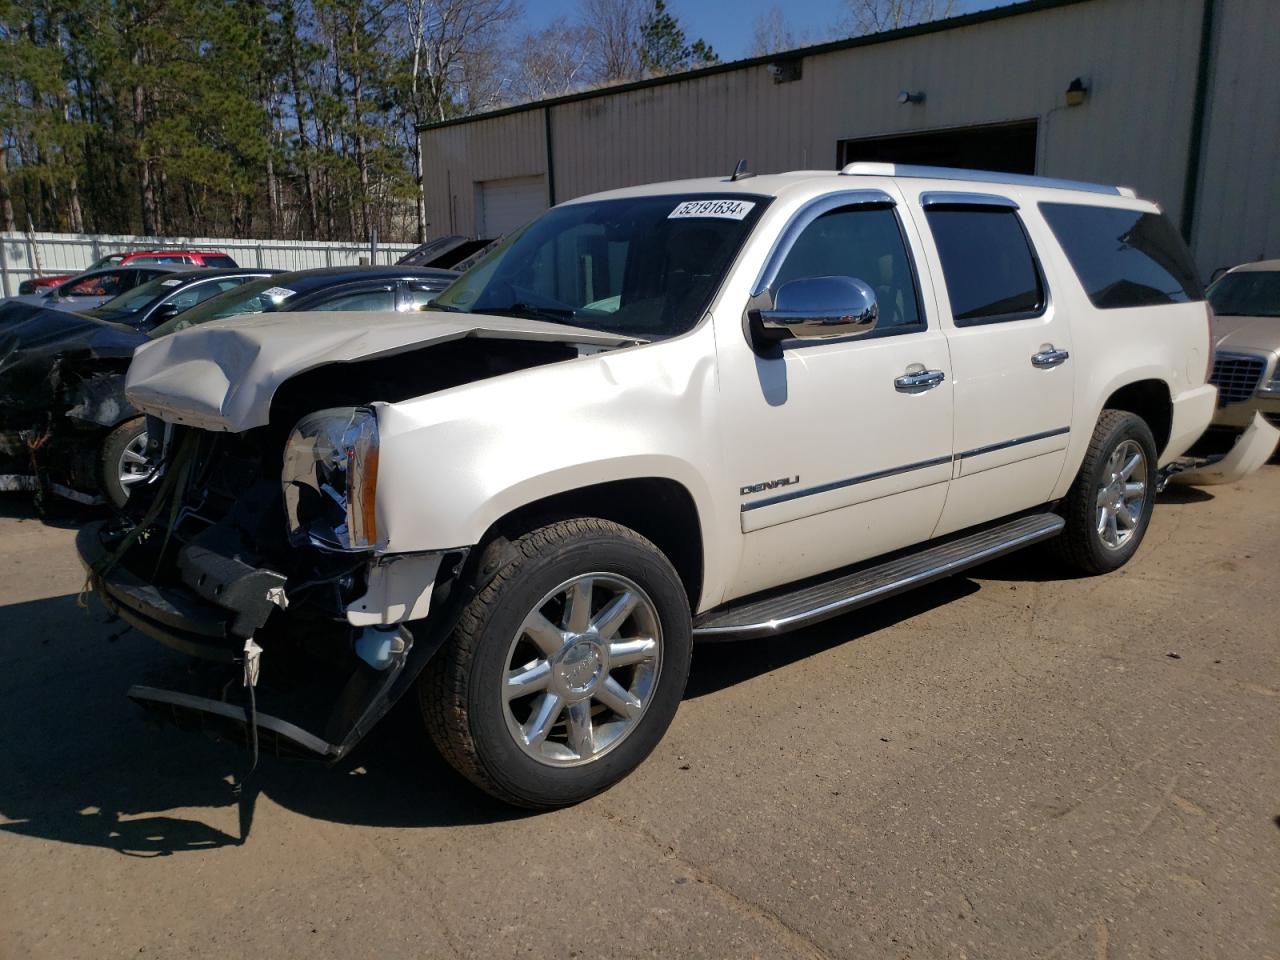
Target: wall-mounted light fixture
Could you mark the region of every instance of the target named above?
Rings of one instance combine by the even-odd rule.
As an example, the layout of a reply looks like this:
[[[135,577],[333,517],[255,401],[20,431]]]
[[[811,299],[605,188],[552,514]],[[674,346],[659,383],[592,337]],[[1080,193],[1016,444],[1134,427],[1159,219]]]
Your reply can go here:
[[[774,83],[792,82],[801,79],[802,73],[802,59],[797,57],[777,59],[768,65],[768,72]]]
[[[1088,97],[1089,90],[1083,81],[1081,77],[1076,77],[1069,84],[1065,93],[1067,105],[1073,107],[1082,105]]]
[[[898,95],[898,102],[903,105],[910,104],[922,104],[925,100],[925,91],[920,91],[913,93],[903,88]]]

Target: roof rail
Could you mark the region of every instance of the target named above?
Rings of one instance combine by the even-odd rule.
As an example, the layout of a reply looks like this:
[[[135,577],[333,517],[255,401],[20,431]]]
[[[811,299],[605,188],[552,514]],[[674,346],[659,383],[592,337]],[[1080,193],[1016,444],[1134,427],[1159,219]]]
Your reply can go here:
[[[1019,186],[1044,187],[1136,198],[1136,192],[1130,188],[1063,179],[992,171],[874,162],[853,162],[840,169],[840,175],[855,176],[883,176],[971,181]]]

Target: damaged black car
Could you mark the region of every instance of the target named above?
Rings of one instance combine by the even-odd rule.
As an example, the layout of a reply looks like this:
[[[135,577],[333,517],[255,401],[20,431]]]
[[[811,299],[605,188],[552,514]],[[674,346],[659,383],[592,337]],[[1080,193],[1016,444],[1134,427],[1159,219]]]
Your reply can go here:
[[[156,327],[200,303],[272,272],[265,270],[200,270],[166,272],[95,308],[76,312],[35,306],[25,307],[22,316],[0,329],[0,490],[33,490],[43,499],[51,495],[86,504],[107,501],[118,508],[127,500],[131,486],[149,476],[143,418],[124,397],[124,376],[134,351]]]
[[[171,271],[90,311],[74,313],[18,304],[23,314],[0,328],[0,490],[32,490],[45,503],[53,496],[87,504],[106,502],[119,509],[134,487],[154,475],[145,421],[124,396],[125,375],[135,348],[144,343],[192,325],[247,314],[319,311],[415,311],[423,308],[458,275],[451,271],[395,266],[325,268],[282,274],[263,269]]]

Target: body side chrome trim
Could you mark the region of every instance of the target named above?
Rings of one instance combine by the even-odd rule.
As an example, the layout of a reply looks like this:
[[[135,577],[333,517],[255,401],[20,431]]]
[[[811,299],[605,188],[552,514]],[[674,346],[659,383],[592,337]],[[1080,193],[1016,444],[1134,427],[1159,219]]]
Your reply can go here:
[[[1070,433],[1070,426],[1056,429],[972,449],[959,454],[937,457],[896,467],[834,481],[741,504],[740,511],[745,512],[892,476],[975,457],[1020,445]]]
[[[1070,426],[1059,428],[972,449],[955,455],[956,461],[983,455],[1016,446],[1070,433]]]
[[[743,512],[835,490],[895,475],[914,471],[951,462],[952,456],[943,456],[857,476],[834,481],[792,492],[772,496],[760,500],[742,504],[741,508]]]

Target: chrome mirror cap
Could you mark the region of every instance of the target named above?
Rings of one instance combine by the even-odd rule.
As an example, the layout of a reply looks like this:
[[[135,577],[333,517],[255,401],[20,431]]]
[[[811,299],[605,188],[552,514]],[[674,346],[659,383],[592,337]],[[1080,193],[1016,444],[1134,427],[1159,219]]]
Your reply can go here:
[[[761,330],[772,339],[781,335],[806,340],[839,338],[864,335],[875,329],[878,319],[878,306],[874,290],[862,280],[845,276],[798,278],[784,284],[778,289],[773,307],[756,311]]]

